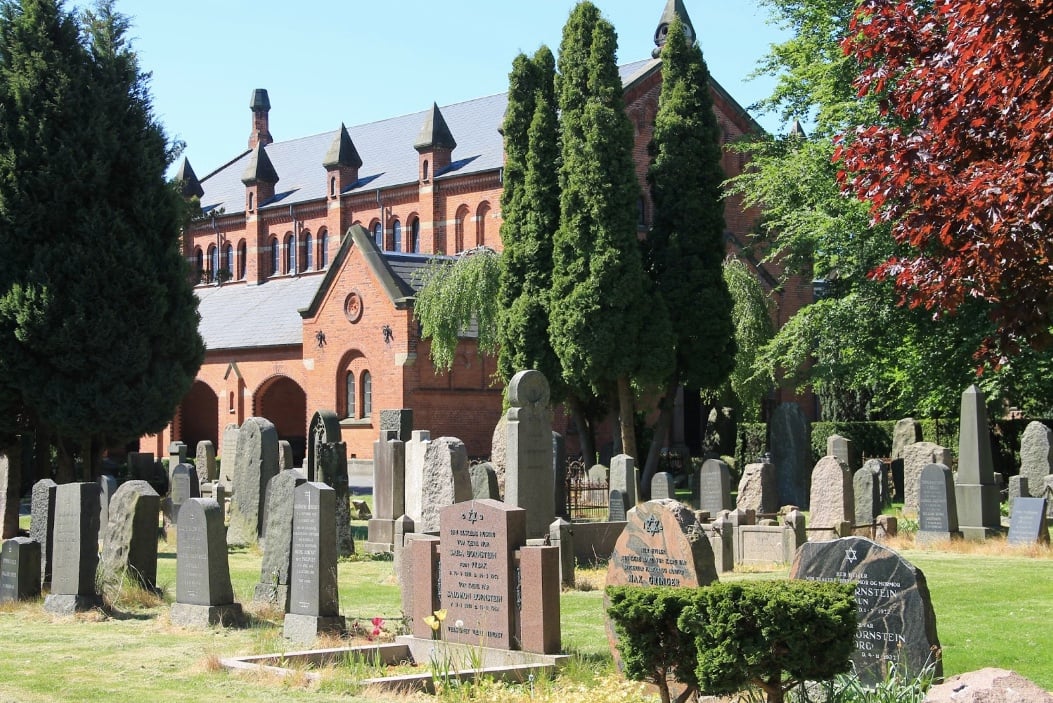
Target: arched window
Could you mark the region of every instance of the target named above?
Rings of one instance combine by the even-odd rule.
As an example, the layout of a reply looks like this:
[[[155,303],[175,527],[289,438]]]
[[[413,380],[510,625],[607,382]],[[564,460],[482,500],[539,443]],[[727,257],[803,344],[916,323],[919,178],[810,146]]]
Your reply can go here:
[[[319,269],[325,269],[328,265],[328,231],[324,229],[319,232]]]
[[[336,192],[336,184],[337,182],[335,177],[332,177],[330,181],[330,196],[335,198]]]
[[[455,232],[454,253],[458,253],[465,250],[465,226],[468,213],[468,208],[462,205],[457,212],[455,220]]]
[[[254,209],[254,193],[249,191],[248,198],[248,209],[251,213]]]
[[[296,255],[295,238],[291,233],[287,233],[285,237],[284,248],[284,272],[290,274],[296,272]]]
[[[246,275],[247,251],[247,245],[245,240],[241,240],[238,245],[237,276],[238,280],[243,280]]]
[[[280,247],[277,236],[271,238],[270,250],[270,274],[273,276],[280,274]]]
[[[392,250],[399,253],[402,249],[401,243],[402,231],[401,221],[395,220],[392,226]]]
[[[195,272],[199,278],[196,282],[200,282],[200,278],[204,271],[204,255],[200,247],[195,248]]]
[[[361,376],[362,398],[362,417],[369,419],[371,415],[372,405],[371,374],[367,371],[363,371]]]
[[[351,418],[356,418],[356,392],[355,375],[354,371],[348,371],[346,375],[345,404],[346,402],[346,417]]]
[[[234,268],[233,253],[233,247],[229,242],[224,245],[221,270],[227,271],[225,275],[229,277],[233,275]]]
[[[309,232],[304,235],[304,249],[303,266],[302,270],[309,271],[313,269],[314,253],[312,248],[313,244],[313,238]]]
[[[383,232],[383,227],[379,221],[374,223],[372,230],[372,236],[378,248],[382,250],[384,249]]]
[[[476,226],[476,246],[484,246],[486,243],[486,221],[491,209],[489,203],[484,201],[479,207],[477,211]]]
[[[219,267],[219,254],[218,249],[214,244],[209,246],[208,253],[208,280],[214,280]]]
[[[422,169],[423,181],[429,181],[429,160],[424,160]]]
[[[413,253],[420,253],[420,222],[419,217],[415,217],[412,221],[410,227],[410,251]]]

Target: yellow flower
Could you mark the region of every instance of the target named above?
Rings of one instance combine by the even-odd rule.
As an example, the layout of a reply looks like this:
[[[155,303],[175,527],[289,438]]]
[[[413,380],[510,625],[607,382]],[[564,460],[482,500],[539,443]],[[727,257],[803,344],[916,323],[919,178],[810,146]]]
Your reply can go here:
[[[447,615],[447,609],[439,609],[441,610],[434,611],[434,615],[440,623],[446,619]]]
[[[429,615],[424,618],[424,622],[434,631],[438,631],[441,621],[433,616]]]

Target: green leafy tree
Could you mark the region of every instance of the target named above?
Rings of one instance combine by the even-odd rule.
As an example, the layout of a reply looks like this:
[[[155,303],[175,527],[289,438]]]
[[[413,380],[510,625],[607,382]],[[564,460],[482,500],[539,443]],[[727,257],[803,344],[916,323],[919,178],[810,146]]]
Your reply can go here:
[[[0,250],[21,251],[14,267],[5,267],[0,282],[0,367],[6,392],[15,396],[23,426],[46,430],[59,446],[75,445],[90,478],[102,448],[162,429],[189,388],[205,355],[198,329],[197,306],[179,244],[185,212],[176,187],[164,178],[175,152],[152,112],[147,81],[127,40],[128,19],[115,12],[112,2],[101,2],[78,23],[54,0],[6,1],[0,10],[0,100],[5,107],[0,118],[0,231]]]
[[[645,266],[656,291],[670,317],[674,348],[674,363],[663,384],[655,435],[659,441],[669,429],[676,392],[682,384],[694,391],[705,390],[714,391],[724,385],[735,366],[736,347],[732,317],[733,302],[723,275],[725,220],[720,186],[724,180],[720,132],[709,91],[709,72],[699,47],[688,42],[679,16],[671,23],[662,52],[662,83],[650,152],[652,161],[647,175],[654,207],[653,224],[643,245]],[[643,486],[649,487],[650,479],[657,470],[661,441],[652,442],[642,477]]]
[[[561,362],[565,381],[573,387],[591,387],[597,395],[617,396],[623,452],[638,457],[635,437],[633,379],[647,383],[665,378],[671,365],[671,332],[664,304],[653,292],[643,268],[636,230],[639,193],[633,158],[633,128],[624,111],[623,89],[615,61],[616,39],[614,29],[591,3],[582,2],[573,10],[563,31],[557,82],[562,158],[559,168],[560,224],[554,243],[550,331],[553,346]]]
[[[723,276],[733,301],[733,315],[736,345],[735,367],[729,379],[732,392],[736,399],[741,419],[748,422],[757,422],[760,418],[760,402],[771,386],[768,375],[755,372],[756,359],[761,350],[770,340],[774,333],[768,299],[758,279],[740,259],[730,256],[724,261]]]

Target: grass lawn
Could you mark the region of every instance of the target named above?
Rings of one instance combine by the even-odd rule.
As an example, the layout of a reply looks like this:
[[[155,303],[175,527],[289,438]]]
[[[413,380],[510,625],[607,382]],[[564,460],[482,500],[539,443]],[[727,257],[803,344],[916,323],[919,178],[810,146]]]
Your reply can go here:
[[[408,700],[406,696],[383,696],[357,686],[352,668],[325,669],[321,686],[309,686],[300,678],[280,680],[270,676],[231,674],[217,668],[218,657],[295,650],[281,639],[281,614],[271,609],[250,609],[254,623],[244,630],[185,630],[171,625],[167,612],[175,590],[174,548],[162,542],[158,570],[164,603],[122,597],[109,618],[96,611],[71,618],[56,618],[44,612],[40,602],[0,605],[0,701],[145,701],[173,699],[213,703],[217,700],[320,701]],[[992,665],[1015,670],[1053,691],[1053,664],[1047,659],[1053,642],[1053,554],[1048,547],[1029,550],[991,549],[970,553],[905,549],[899,551],[925,573],[934,603],[947,676]],[[578,589],[562,595],[562,632],[565,651],[575,655],[567,674],[555,682],[537,682],[532,699],[528,691],[488,691],[487,700],[644,700],[613,671],[603,626],[602,599],[603,570],[579,571]],[[348,620],[384,617],[393,630],[401,614],[399,590],[389,561],[341,561],[339,569],[341,607]],[[229,554],[236,598],[248,606],[259,575],[260,553],[240,548]],[[723,580],[785,577],[786,569],[725,574]]]

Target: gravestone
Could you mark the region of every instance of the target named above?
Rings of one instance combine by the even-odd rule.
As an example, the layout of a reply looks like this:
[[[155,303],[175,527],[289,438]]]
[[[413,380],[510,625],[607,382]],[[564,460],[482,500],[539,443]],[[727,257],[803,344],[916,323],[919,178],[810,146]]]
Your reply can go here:
[[[506,437],[506,465],[504,501],[510,505],[526,509],[527,538],[539,538],[547,536],[549,525],[555,519],[552,426],[552,414],[549,405],[549,385],[543,374],[535,370],[524,370],[515,374],[509,383]]]
[[[922,429],[920,423],[909,417],[897,421],[893,430],[893,434],[890,471],[892,480],[891,491],[897,500],[904,501],[905,497],[904,471],[907,447],[923,441]],[[926,463],[933,462],[951,464],[942,458],[930,458],[923,460],[917,471]]]
[[[876,517],[880,514],[882,508],[879,478],[870,467],[864,466],[853,474],[854,514],[854,524],[858,526],[875,524]]]
[[[17,442],[5,452],[0,452],[0,539],[9,539],[18,535],[18,529],[22,456],[20,443]]]
[[[451,437],[441,437],[431,441],[426,450],[422,480],[422,512],[420,522],[415,521],[416,529],[421,532],[432,533],[439,531],[442,510],[454,504],[471,500],[472,490],[466,447],[461,440]]]
[[[99,568],[100,578],[105,587],[119,588],[125,574],[145,590],[156,591],[158,520],[161,498],[149,483],[142,480],[132,480],[122,484],[114,494],[111,500],[108,523],[104,527],[106,535]]]
[[[319,481],[317,464],[320,448],[322,444],[337,442],[341,441],[340,419],[333,410],[317,410],[309,421],[305,464],[307,481]]]
[[[41,592],[40,571],[40,544],[30,538],[18,536],[5,540],[0,551],[0,603],[38,598]]]
[[[170,476],[172,469],[179,464],[187,462],[187,453],[188,449],[186,444],[181,441],[174,441],[169,444],[168,451],[168,471]]]
[[[601,505],[607,500],[609,488],[608,468],[605,466],[597,464],[589,468],[587,474],[587,483],[591,486],[588,490],[587,500],[590,505]]]
[[[923,469],[919,478],[919,503],[918,520],[919,528],[914,539],[918,545],[929,544],[933,542],[958,538],[962,537],[958,524],[958,517],[952,473],[947,466],[940,464],[928,464]]]
[[[1020,455],[1021,459],[1020,476],[1027,478],[1031,497],[1041,497],[1044,479],[1053,472],[1053,430],[1042,423],[1033,420],[1026,427],[1021,438]]]
[[[406,535],[415,532],[415,526],[412,520],[406,514],[395,519],[394,534],[393,561],[393,570],[396,578],[401,578],[401,567]]]
[[[487,461],[483,463],[471,465],[469,469],[472,487],[472,497],[477,500],[484,499],[500,500],[496,471],[493,465]]]
[[[97,590],[95,577],[98,564],[99,510],[100,495],[97,483],[71,483],[57,486],[53,539],[54,557],[52,565],[51,593],[45,598],[44,609],[54,614],[65,615],[102,606],[102,600]]]
[[[633,457],[623,454],[612,456],[609,474],[609,490],[616,490],[621,491],[625,498],[625,507],[630,508],[636,505],[638,493],[635,463]]]
[[[610,490],[608,508],[608,521],[613,522],[624,522],[627,518],[627,509],[633,507],[628,505],[628,501],[625,493],[619,489]]]
[[[292,534],[292,558],[290,569],[289,604],[284,621],[283,633],[285,638],[309,645],[322,633],[343,633],[346,629],[345,618],[339,614],[339,597],[337,583],[337,553],[336,544],[334,490],[325,484],[314,482],[306,482],[295,488]]]
[[[1021,497],[1016,500],[1010,518],[1010,524],[1007,540],[1008,544],[1025,545],[1040,543],[1049,544],[1050,541],[1046,515],[1046,498]]]
[[[560,550],[558,546],[547,545],[543,539],[528,540],[526,545],[519,548],[514,559],[514,582],[515,628],[513,634],[513,644],[522,651],[543,654],[556,654],[562,651],[560,628]]]
[[[564,586],[571,587],[575,586],[575,556],[573,538],[573,524],[564,518],[557,517],[550,527],[549,540],[550,544],[559,548],[560,560],[560,581]]]
[[[837,528],[844,522],[853,523],[855,515],[855,501],[853,487],[853,478],[848,466],[836,457],[827,456],[820,459],[813,469],[810,496],[810,515],[809,528]]]
[[[855,673],[866,687],[884,683],[891,665],[909,681],[930,664],[934,664],[936,679],[942,678],[942,664],[935,617],[924,574],[893,551],[868,539],[849,537],[830,541],[804,543],[798,551],[790,571],[790,578],[815,581],[855,582],[858,624],[853,662]]]
[[[702,465],[699,474],[698,484],[699,488],[699,509],[708,512],[714,516],[725,510],[734,509],[731,493],[731,475],[729,466],[720,459],[707,459]]]
[[[41,557],[40,561],[41,571],[40,578],[42,585],[50,585],[51,580],[53,556],[53,540],[57,485],[52,479],[46,478],[38,481],[33,485],[31,500],[30,538],[41,545]]]
[[[419,638],[430,638],[434,633],[424,619],[440,608],[439,593],[440,578],[439,561],[439,537],[418,533],[406,534],[400,569],[401,573],[400,586],[402,597],[402,610],[408,620],[408,628],[413,636]]]
[[[676,490],[672,474],[665,472],[657,472],[652,479],[651,488],[651,500],[671,499],[676,500]]]
[[[267,490],[266,530],[267,536],[264,546],[259,582],[255,585],[253,601],[277,604],[286,612],[289,601],[290,567],[293,546],[294,497],[295,491],[307,478],[296,469],[280,472],[270,480]]]
[[[195,464],[199,477],[208,482],[213,482],[218,480],[219,476],[216,461],[216,452],[214,444],[211,440],[202,440],[197,443],[195,457]]]
[[[1010,516],[1012,513],[1015,500],[1021,497],[1031,497],[1029,486],[1029,482],[1027,476],[1009,476],[1007,494],[1008,505]]]
[[[859,457],[852,440],[835,433],[827,438],[827,448],[826,455],[833,456],[841,461],[852,471],[856,470],[859,466]]]
[[[441,605],[446,609],[445,638],[451,642],[504,649],[515,649],[513,638],[516,612],[515,550],[526,542],[526,510],[497,501],[481,500],[446,506],[439,515]]]
[[[245,545],[255,543],[263,534],[263,517],[266,485],[278,471],[278,436],[274,424],[263,418],[250,416],[240,428],[237,441],[237,448],[234,461],[233,490],[230,506],[229,526],[226,537],[228,545]]]
[[[777,512],[779,505],[779,498],[775,467],[765,461],[761,463],[748,464],[745,468],[739,482],[736,500],[736,509],[743,511],[752,511],[763,514],[771,514]]]
[[[919,501],[919,482],[922,469],[929,464],[942,464],[946,466],[951,466],[952,462],[951,452],[942,446],[929,442],[919,442],[907,446],[903,451],[903,462],[904,514],[914,516],[918,515]]]
[[[491,448],[490,461],[494,464],[498,477],[499,489],[503,497],[505,491],[507,460],[507,434],[508,424],[507,413],[502,413],[499,418],[495,426],[491,441]]]
[[[564,437],[553,430],[552,435],[552,459],[554,479],[554,507],[557,517],[569,518],[569,507],[566,490],[567,486],[567,461]]]
[[[221,448],[221,459],[219,471],[219,480],[227,490],[229,494],[233,489],[235,463],[240,426],[235,423],[230,423],[225,426]]]
[[[382,434],[385,432],[394,432],[394,438],[405,443],[411,439],[413,430],[413,410],[408,408],[402,409],[388,409],[380,411],[380,430]]]
[[[797,403],[782,403],[775,410],[769,423],[773,461],[776,476],[777,504],[791,504],[807,509],[809,496],[809,472],[811,465],[810,423]]]
[[[105,540],[105,529],[109,519],[109,511],[111,499],[117,489],[117,480],[114,476],[107,474],[103,474],[98,477],[98,482],[100,493],[100,539]]]
[[[153,453],[147,452],[129,452],[126,457],[130,478],[134,480],[143,480],[151,482],[152,487],[157,478],[157,464]]]
[[[405,443],[405,514],[411,518],[416,524],[421,520],[424,460],[428,446],[431,440],[430,431],[414,430],[411,435],[411,439]]]
[[[188,499],[201,497],[197,469],[188,463],[178,464],[171,472],[170,492],[164,503],[166,521],[178,526],[178,514],[181,507]]]
[[[290,442],[286,440],[279,440],[278,445],[278,471],[281,472],[295,468],[294,463],[294,459],[292,446]]]
[[[877,507],[878,511],[886,507],[891,505],[891,495],[889,481],[889,468],[887,464],[879,459],[870,459],[863,463],[863,468],[867,469],[873,473],[875,477],[875,481],[879,488],[879,502]]]
[[[334,493],[337,552],[339,556],[348,556],[355,553],[355,547],[351,525],[350,498],[348,481],[347,450],[345,442],[326,442],[318,446],[317,481],[333,487]]]
[[[984,394],[973,384],[962,395],[959,428],[959,450],[955,489],[958,514],[959,528],[966,539],[982,540],[1001,533],[1000,490],[995,480]]]
[[[230,576],[226,542],[223,533],[222,510],[215,500],[192,498],[182,505],[179,517],[179,538],[177,544],[176,602],[171,606],[170,617],[174,625],[202,628],[217,624],[228,626],[241,624],[243,617],[241,605],[235,602]]]
[[[373,494],[374,498],[373,517],[368,524],[368,535],[367,550],[374,552],[391,552],[394,541],[394,520],[405,513],[405,445],[403,441],[396,438],[397,430],[382,430],[380,439],[373,443]]]

